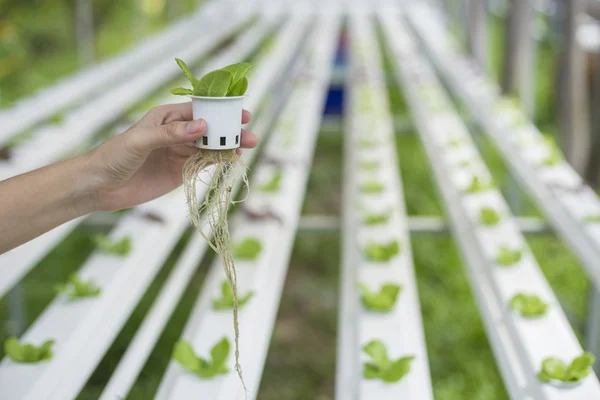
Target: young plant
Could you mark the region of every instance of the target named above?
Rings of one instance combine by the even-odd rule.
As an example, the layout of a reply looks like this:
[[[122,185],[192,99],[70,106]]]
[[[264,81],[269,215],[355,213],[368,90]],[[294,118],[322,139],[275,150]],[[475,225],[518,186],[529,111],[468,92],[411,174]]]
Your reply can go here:
[[[262,250],[262,246],[261,242],[257,239],[253,237],[249,237],[244,239],[239,243],[233,245],[233,250],[234,258],[242,260],[256,260]]]
[[[360,186],[360,190],[363,194],[364,193],[374,194],[383,192],[385,188],[382,184],[374,181],[370,181],[365,183]]]
[[[216,310],[233,309],[235,305],[233,296],[233,292],[227,280],[223,280],[221,287],[221,297],[212,300],[213,308]],[[238,307],[242,307],[244,305],[254,296],[254,292],[250,292],[243,296],[238,297],[237,304]]]
[[[600,214],[592,214],[585,216],[583,220],[587,223],[600,223]]]
[[[214,345],[210,351],[211,358],[209,360],[199,357],[195,352],[192,346],[188,341],[180,340],[175,344],[173,351],[172,358],[188,371],[193,373],[203,378],[212,378],[218,375],[224,375],[230,373],[226,364],[230,349],[230,344],[227,338],[225,337],[215,345]]]
[[[568,365],[558,358],[550,357],[543,360],[542,363],[541,369],[537,374],[538,379],[542,382],[559,381],[569,383],[578,382],[587,376],[592,372],[592,367],[595,362],[595,358],[593,354],[589,352],[584,352],[583,354],[577,357]]]
[[[91,297],[95,297],[99,295],[101,290],[92,280],[86,281],[82,281],[78,276],[74,274],[69,278],[68,283],[56,285],[55,288],[56,293],[60,294],[64,294],[68,296],[71,300],[82,298]]]
[[[479,215],[479,222],[486,226],[494,226],[498,224],[501,220],[501,215],[494,209],[489,207],[485,207],[480,210]]]
[[[368,171],[372,171],[377,170],[380,166],[380,162],[378,161],[368,161],[364,160],[366,161],[361,161],[359,164],[359,168]]]
[[[264,193],[274,193],[279,191],[280,189],[283,172],[281,168],[278,168],[271,178],[268,182],[261,186],[260,186],[258,190]]]
[[[194,76],[184,61],[179,59],[175,59],[177,63],[192,86],[192,89],[180,88],[171,89],[171,94],[178,95],[212,97],[219,97],[242,96],[246,91],[248,87],[248,80],[246,76],[246,72],[255,65],[245,62],[229,65],[223,68],[209,72],[199,79]]]
[[[389,283],[384,284],[379,291],[371,292],[367,286],[361,283],[356,283],[361,296],[361,301],[364,307],[373,311],[391,311],[393,308],[399,294],[401,290],[401,286]]]
[[[541,316],[545,314],[548,308],[548,304],[535,295],[531,295],[523,293],[518,293],[511,299],[510,304],[510,308],[524,317],[536,317]]]
[[[359,146],[357,146],[361,149],[370,149],[376,147],[379,143],[378,141],[370,138],[361,138],[359,141]]]
[[[61,125],[64,121],[64,114],[60,113],[58,113],[49,118],[48,122],[53,125]]]
[[[14,361],[22,363],[36,363],[42,361],[51,359],[53,356],[52,348],[54,344],[55,340],[48,340],[44,342],[39,346],[36,346],[28,343],[22,344],[19,341],[17,337],[9,337],[4,343],[4,348],[6,355]]]
[[[482,182],[478,176],[473,176],[471,182],[467,188],[465,189],[465,193],[478,193],[487,191],[495,188],[495,185],[493,181],[491,181],[483,183]]]
[[[94,243],[97,249],[105,253],[117,255],[122,256],[129,254],[132,248],[131,242],[131,238],[127,236],[119,240],[114,240],[105,235],[96,235],[94,238]]]
[[[363,223],[370,226],[375,225],[384,224],[388,222],[392,215],[392,211],[388,209],[388,211],[378,214],[365,214],[364,218],[363,219]]]
[[[366,379],[380,379],[387,383],[394,383],[399,381],[410,372],[410,365],[415,356],[408,356],[402,357],[395,360],[391,360],[388,355],[385,345],[380,341],[376,340],[372,340],[363,347],[363,350],[372,360],[363,364],[363,377]]]
[[[519,262],[522,258],[522,250],[514,250],[506,246],[501,246],[498,254],[496,257],[496,264],[503,266],[510,266]]]
[[[365,254],[366,258],[370,261],[381,262],[386,262],[388,261],[400,253],[400,244],[396,239],[387,243],[381,244],[376,243],[372,242],[368,243],[365,250]]]
[[[547,135],[542,138],[546,144],[550,149],[550,155],[546,159],[542,161],[541,165],[548,167],[554,166],[563,161],[564,158],[560,149],[552,137]]]

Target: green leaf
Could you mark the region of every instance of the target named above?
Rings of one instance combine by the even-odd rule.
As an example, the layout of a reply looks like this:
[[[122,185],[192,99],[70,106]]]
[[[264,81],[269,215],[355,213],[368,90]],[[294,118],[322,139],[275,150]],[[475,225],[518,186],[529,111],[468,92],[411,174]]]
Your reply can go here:
[[[250,68],[254,67],[254,64],[246,62],[239,63],[233,64],[227,66],[221,69],[232,73],[232,79],[230,89],[232,89],[237,85],[244,79],[246,74]],[[233,94],[229,94],[228,92],[227,96],[236,96]]]
[[[262,250],[262,246],[261,242],[257,239],[253,237],[249,237],[244,239],[238,244],[233,244],[233,250],[234,258],[242,260],[256,260],[261,252]]]
[[[395,240],[387,243],[381,244],[374,243],[372,242],[368,243],[364,253],[367,259],[371,261],[382,262],[386,262],[400,253],[400,247],[399,242]]]
[[[372,358],[376,365],[382,370],[386,368],[390,362],[390,360],[387,354],[387,350],[384,344],[380,341],[376,340],[372,340],[363,346],[363,351]]]
[[[23,350],[21,345],[16,337],[11,337],[6,339],[4,343],[4,350],[8,357],[15,361],[19,361],[19,362],[23,361]]]
[[[368,363],[364,363],[363,368],[363,377],[366,379],[375,379],[380,378],[380,376],[381,372],[379,368],[376,364],[370,363],[366,362]]]
[[[212,300],[214,310],[233,309],[234,305],[233,292],[227,280],[223,280],[221,287],[222,297]],[[238,306],[241,307],[247,303],[253,296],[254,292],[250,292],[242,297],[238,297]]]
[[[185,62],[180,59],[176,58],[175,59],[176,61],[179,66],[188,80],[189,80],[193,88],[194,87],[198,84],[198,79],[193,75],[188,67]]]
[[[469,186],[465,189],[465,193],[478,193],[490,190],[494,188],[495,188],[495,183],[491,182],[482,183],[478,176],[474,176]]]
[[[497,225],[500,221],[501,219],[500,215],[497,211],[492,208],[486,207],[485,207],[480,210],[479,216],[479,220],[481,224],[488,226],[493,226]]]
[[[131,243],[131,239],[128,235],[120,240],[114,240],[105,235],[96,235],[94,238],[94,242],[97,249],[101,251],[106,253],[111,254],[122,256],[126,255],[130,252],[132,247]]]
[[[403,357],[397,360],[392,363],[382,372],[381,376],[382,380],[389,383],[393,383],[397,382],[410,372],[410,367],[411,361],[416,357],[412,356],[406,356],[408,357]]]
[[[194,86],[193,95],[211,97],[222,97],[226,96],[230,84],[232,80],[232,73],[224,70],[217,70],[208,73],[201,78],[197,85]]]
[[[361,161],[359,164],[359,168],[366,170],[372,171],[377,169],[381,166],[380,165],[379,161]]]
[[[546,358],[542,363],[542,370],[546,375],[552,379],[563,381],[566,376],[566,370],[567,368],[563,361],[556,358]]]
[[[589,215],[588,214],[585,218],[584,216],[584,222],[589,223],[600,223],[600,214],[593,214]]]
[[[174,95],[192,95],[193,93],[193,91],[192,90],[180,87],[181,88],[175,88],[170,90],[170,93]]]
[[[370,181],[361,185],[360,190],[361,192],[366,193],[382,193],[385,188],[382,184],[377,182],[371,181]]]
[[[55,286],[55,291],[60,294],[61,293],[65,294],[71,298],[72,300],[80,298],[93,297],[100,295],[101,290],[92,280],[88,281],[83,281],[75,274],[69,278],[68,284],[60,284]]]
[[[281,168],[278,168],[269,181],[263,185],[258,188],[259,191],[266,193],[271,193],[278,192],[280,189],[283,172]]]
[[[590,374],[591,368],[595,362],[595,358],[593,354],[589,352],[584,352],[583,354],[575,358],[569,366],[566,371],[566,381],[572,382],[581,380],[585,377]]]
[[[229,354],[230,350],[230,344],[227,338],[225,337],[220,341],[212,348],[210,352],[212,360],[212,365],[214,369],[222,369],[222,367],[226,365],[227,358]]]
[[[40,361],[48,360],[53,357],[52,348],[55,342],[54,340],[48,340],[44,342],[39,347],[29,343],[21,344],[16,337],[9,337],[4,343],[5,354],[14,361],[24,363],[36,363]]]
[[[539,371],[537,374],[538,379],[542,382],[548,382],[553,379],[548,375],[548,374],[543,371]]]
[[[514,311],[525,317],[535,317],[540,316],[545,314],[548,308],[548,304],[541,300],[538,296],[534,295],[530,295],[523,293],[518,293],[511,299],[510,304],[510,308]]]
[[[502,246],[496,258],[496,264],[503,266],[510,266],[515,264],[519,262],[522,258],[522,250],[513,250],[506,246]]]
[[[39,349],[39,354],[40,360],[47,360],[52,358],[53,356],[52,348],[55,342],[54,340],[45,340],[47,341],[43,342]]]
[[[230,97],[235,96],[242,96],[246,91],[248,87],[249,83],[247,77],[243,77],[243,78],[229,89],[226,95]]]
[[[362,222],[366,225],[375,225],[387,223],[390,218],[391,218],[392,212],[391,210],[388,211],[382,214],[366,214]]]
[[[377,311],[391,311],[393,308],[399,294],[401,290],[401,286],[389,283],[388,284],[384,284],[378,292],[371,292],[363,283],[358,283],[357,286],[361,295],[361,301],[364,307],[370,310]]]
[[[188,371],[195,372],[200,368],[200,360],[196,355],[191,344],[188,342],[183,340],[179,340],[175,345],[173,351],[172,358]]]

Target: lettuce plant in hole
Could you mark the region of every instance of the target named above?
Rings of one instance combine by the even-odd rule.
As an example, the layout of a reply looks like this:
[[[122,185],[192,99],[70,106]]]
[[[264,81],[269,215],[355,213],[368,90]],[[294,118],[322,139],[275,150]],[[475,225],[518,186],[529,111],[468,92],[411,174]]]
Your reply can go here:
[[[28,343],[21,344],[17,337],[10,337],[4,341],[4,349],[7,356],[14,361],[21,363],[36,363],[42,361],[51,359],[53,356],[52,348],[55,342],[54,340],[46,340],[39,346]]]
[[[64,121],[64,114],[62,113],[57,113],[48,119],[48,122],[52,125],[61,125]]]
[[[233,309],[235,304],[233,296],[233,292],[227,280],[224,280],[221,285],[221,298],[212,299],[213,309],[218,310],[229,309]],[[237,303],[238,307],[242,307],[244,305],[254,296],[254,292],[250,292],[245,295],[238,298]]]
[[[95,235],[94,238],[94,243],[97,249],[105,253],[117,255],[122,256],[129,254],[132,248],[131,239],[129,236],[124,237],[118,240],[112,239],[105,235]]]
[[[363,223],[370,226],[375,225],[384,224],[388,222],[392,215],[392,210],[385,211],[387,212],[377,214],[375,213],[368,213],[364,215],[363,219]]]
[[[218,375],[226,375],[229,371],[226,364],[230,349],[230,344],[228,339],[225,337],[216,344],[210,349],[210,359],[205,359],[198,356],[195,352],[190,342],[181,340],[176,343],[173,350],[172,358],[188,371],[193,373],[203,378],[212,378]]]
[[[59,294],[63,294],[67,295],[71,299],[76,299],[90,297],[95,297],[100,294],[101,290],[92,280],[86,281],[81,280],[78,276],[74,274],[69,279],[67,283],[63,284],[59,284],[55,286],[55,291]]]
[[[381,183],[374,181],[370,181],[366,182],[360,186],[360,191],[363,193],[375,194],[383,192],[385,188]]]
[[[248,87],[248,80],[246,76],[248,70],[255,65],[245,62],[229,65],[223,68],[209,72],[199,79],[194,76],[184,61],[176,58],[175,60],[192,86],[192,89],[183,88],[181,87],[170,90],[173,95],[187,95],[210,97],[221,97],[240,96],[244,95]]]
[[[541,369],[537,374],[538,379],[542,382],[561,381],[559,382],[574,383],[580,381],[591,373],[592,373],[592,367],[595,362],[595,358],[593,354],[589,352],[584,352],[583,354],[577,357],[568,365],[562,360],[552,357],[547,358],[542,361]]]
[[[256,260],[262,250],[262,246],[261,242],[257,239],[253,237],[247,237],[240,242],[233,245],[234,258],[242,260]]]
[[[501,217],[499,213],[495,209],[488,207],[483,207],[479,213],[479,221],[482,225],[489,226],[495,226],[501,221]]]
[[[386,283],[381,287],[379,291],[371,292],[367,286],[361,283],[357,283],[357,287],[360,293],[363,306],[368,309],[374,311],[391,311],[393,308],[399,294],[401,290],[401,286],[393,283]]]
[[[363,364],[363,377],[366,379],[380,379],[387,383],[395,383],[399,381],[410,372],[410,365],[415,356],[408,356],[402,357],[395,360],[390,359],[385,345],[381,341],[373,340],[363,346],[363,351],[370,357],[370,361]]]
[[[359,168],[366,171],[372,171],[377,170],[380,166],[380,162],[375,160],[371,161],[364,160],[359,163]]]
[[[280,189],[283,173],[282,169],[278,168],[272,176],[270,180],[263,185],[259,187],[258,191],[265,193],[274,193],[279,191]]]
[[[469,185],[465,190],[465,193],[471,193],[469,194],[484,192],[495,188],[496,187],[494,182],[493,181],[483,182],[481,180],[478,176],[473,176],[471,181]]]
[[[584,222],[589,223],[600,223],[600,214],[591,214],[584,217]]]
[[[519,314],[524,317],[536,317],[541,316],[545,314],[548,308],[548,304],[546,303],[537,296],[532,294],[518,293],[511,299],[510,304],[511,309]]]
[[[366,247],[364,252],[365,256],[369,261],[382,262],[386,262],[388,261],[400,253],[400,244],[396,239],[387,243],[379,244],[380,243],[369,242]]]
[[[503,266],[510,266],[515,264],[519,262],[522,258],[522,250],[518,250],[512,249],[509,247],[504,245],[500,247],[500,249],[495,260],[496,264]]]

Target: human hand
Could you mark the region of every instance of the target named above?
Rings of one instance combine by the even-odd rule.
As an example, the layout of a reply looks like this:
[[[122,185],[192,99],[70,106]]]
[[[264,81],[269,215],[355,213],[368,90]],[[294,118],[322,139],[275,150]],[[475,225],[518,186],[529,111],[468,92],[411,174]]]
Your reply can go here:
[[[94,208],[99,211],[113,211],[134,206],[156,198],[174,189],[182,184],[182,168],[188,158],[199,150],[192,143],[206,133],[206,122],[202,120],[192,121],[192,107],[190,102],[160,106],[153,109],[138,122],[125,132],[112,138],[88,153],[86,165],[91,177],[91,184],[95,193],[96,204]],[[253,133],[242,129],[241,140],[241,148],[255,148],[259,139]],[[242,114],[242,124],[250,122],[252,115],[245,109]]]

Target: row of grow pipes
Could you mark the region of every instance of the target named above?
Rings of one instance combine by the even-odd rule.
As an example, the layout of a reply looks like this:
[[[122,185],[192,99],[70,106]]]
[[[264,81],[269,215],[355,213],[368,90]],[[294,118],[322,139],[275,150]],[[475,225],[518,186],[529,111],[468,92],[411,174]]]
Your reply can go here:
[[[415,279],[402,190],[394,143],[392,118],[390,113],[377,39],[370,19],[363,14],[352,16],[350,20],[351,66],[347,83],[349,102],[347,110],[345,169],[343,263],[336,392],[336,399],[394,399],[398,398],[425,399],[433,398]],[[406,356],[414,356],[410,366],[410,372],[399,381],[394,383],[365,379],[362,372],[363,362],[369,362],[360,349],[371,340],[381,341],[386,347],[390,358],[395,359]],[[371,311],[362,304],[357,286],[359,282],[373,291],[379,291],[384,284],[398,285],[401,289],[391,311]],[[369,244],[384,245],[397,242],[401,251],[385,262],[370,260],[364,253]],[[369,214],[389,216],[382,224],[367,225],[363,219]],[[365,192],[364,187],[372,183],[380,185],[381,191]],[[363,163],[375,163],[379,166],[372,170],[361,168]]]
[[[514,398],[559,399],[574,399],[595,398],[600,396],[600,385],[595,375],[585,378],[579,386],[565,390],[537,381],[536,374],[545,358],[558,357],[569,362],[582,353],[581,347],[544,276],[540,269],[498,189],[492,188],[476,193],[465,193],[475,175],[483,182],[491,182],[491,176],[477,150],[464,124],[456,113],[429,65],[419,51],[415,42],[399,20],[392,14],[381,16],[388,46],[394,58],[397,77],[403,86],[420,134],[443,196],[448,214],[468,267],[472,286],[482,310],[486,327],[509,392]],[[509,309],[509,302],[514,295],[522,292],[536,295],[550,305],[547,313],[537,318],[524,318]],[[510,267],[500,267],[495,261],[503,246],[521,251],[522,258]],[[501,220],[495,225],[483,225],[479,214],[486,206],[498,212]]]
[[[62,297],[56,299],[21,338],[24,342],[37,343],[52,337],[56,341],[54,358],[47,362],[28,365],[18,364],[6,359],[0,363],[0,386],[9,390],[6,395],[14,399],[65,398],[74,398],[86,381],[120,329],[183,232],[189,225],[181,189],[139,207],[142,213],[148,212],[161,217],[162,223],[138,217],[135,213],[125,216],[109,235],[116,240],[128,235],[132,240],[132,251],[124,258],[95,252],[80,270],[79,274],[83,280],[93,279],[103,291],[98,297],[71,302]],[[295,49],[294,43],[299,43],[306,28],[305,22],[292,20],[284,27],[271,53],[263,60],[252,76],[253,92],[246,102],[246,108],[255,109],[262,97],[266,96],[286,69],[293,56]],[[210,70],[243,58],[255,48],[268,30],[256,31],[251,35],[241,37],[205,68]],[[250,161],[255,152],[244,153],[246,163]],[[204,181],[210,178],[210,173],[206,173]]]
[[[254,292],[254,297],[240,309],[240,360],[250,400],[256,398],[266,356],[297,228],[329,80],[334,53],[339,22],[337,17],[322,17],[317,22],[302,58],[305,62],[304,68],[295,78],[292,94],[283,111],[264,150],[265,158],[258,161],[251,179],[253,188],[243,208],[254,212],[267,211],[277,218],[254,219],[241,213],[234,218],[231,225],[233,243],[241,243],[245,240],[260,240],[261,250],[255,259],[236,259],[238,290],[239,296]],[[233,344],[232,310],[216,310],[211,307],[211,301],[219,296],[225,276],[221,262],[216,260],[206,280],[183,337],[189,340],[201,356],[209,353],[211,347],[224,336]],[[172,361],[158,391],[157,399],[178,399],[195,398],[200,393],[208,399],[244,399],[245,393],[236,373],[231,367],[229,373],[221,378],[207,380],[185,371],[180,365]],[[281,176],[278,185],[270,185],[269,191],[262,191],[275,175]],[[281,165],[271,165],[274,157],[281,161]],[[233,365],[232,353],[228,361],[229,366]]]

